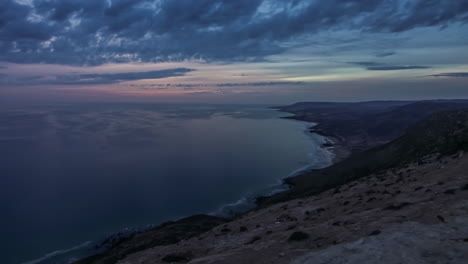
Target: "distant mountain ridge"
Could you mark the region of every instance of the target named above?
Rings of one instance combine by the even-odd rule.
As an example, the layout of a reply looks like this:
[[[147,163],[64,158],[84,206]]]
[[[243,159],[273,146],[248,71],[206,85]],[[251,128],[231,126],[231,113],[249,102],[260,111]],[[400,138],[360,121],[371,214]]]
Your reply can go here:
[[[353,103],[299,103],[288,106],[278,107],[281,111],[289,112],[295,115],[289,118],[318,123],[313,129],[314,132],[328,136],[333,136],[352,151],[361,151],[390,141],[402,135],[408,127],[436,112],[468,108],[468,100],[432,100],[428,101],[377,101]]]

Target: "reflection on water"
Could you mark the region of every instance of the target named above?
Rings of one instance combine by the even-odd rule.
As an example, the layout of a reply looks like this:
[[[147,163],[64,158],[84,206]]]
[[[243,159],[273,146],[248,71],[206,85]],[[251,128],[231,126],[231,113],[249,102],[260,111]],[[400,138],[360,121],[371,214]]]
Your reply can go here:
[[[198,213],[227,212],[248,206],[245,201],[257,194],[274,191],[273,186],[296,169],[311,164],[322,166],[328,164],[329,160],[327,153],[319,148],[322,139],[318,136],[307,135],[305,123],[277,118],[284,114],[262,107],[228,106],[116,104],[93,105],[88,104],[0,110],[0,209],[2,213],[0,224],[5,230],[0,238],[0,246],[8,255],[3,257],[4,263],[16,263],[36,258],[54,250],[73,247],[86,241],[96,239],[126,227],[143,226]]]

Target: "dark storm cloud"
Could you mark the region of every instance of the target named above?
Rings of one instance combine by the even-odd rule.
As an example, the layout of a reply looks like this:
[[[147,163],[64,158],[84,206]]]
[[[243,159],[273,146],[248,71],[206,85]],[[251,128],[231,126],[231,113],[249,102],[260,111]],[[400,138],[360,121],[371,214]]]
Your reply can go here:
[[[213,88],[213,86],[220,88],[233,87],[238,87],[261,86],[266,86],[271,87],[269,86],[284,85],[301,85],[305,82],[298,82],[276,81],[271,81],[269,82],[260,82],[238,83],[220,83],[212,85],[208,84],[173,84],[169,83],[165,84],[131,84],[127,86],[132,87],[136,87],[147,90],[153,89],[164,90],[177,88],[181,88],[185,90],[194,90],[202,88]]]
[[[130,81],[146,79],[159,79],[171,77],[182,76],[186,73],[194,70],[186,68],[176,68],[174,69],[170,69],[153,71],[143,72],[129,72],[125,73],[103,74],[89,74],[66,76],[59,76],[56,80],[63,82],[70,82],[70,84],[79,84],[84,82],[89,83],[113,83],[125,81]]]
[[[423,69],[427,69],[432,68],[428,66],[424,66],[410,65],[411,66],[405,65],[390,65],[381,63],[373,62],[349,62],[349,64],[351,64],[359,66],[365,68],[366,70],[373,71],[383,71],[404,70]]]
[[[172,77],[182,76],[189,72],[194,71],[193,69],[183,68],[176,68],[172,69],[143,72],[130,72],[106,74],[74,74],[53,76],[55,78],[49,78],[41,76],[33,76],[23,77],[11,81],[11,83],[18,85],[38,85],[36,84],[45,85],[82,85],[105,84],[119,83],[120,82],[148,79],[162,79]]]
[[[468,0],[416,0],[412,1],[394,0],[333,0],[323,1],[299,0],[145,0],[33,0],[31,5],[21,4],[13,0],[4,0],[0,6],[0,61],[21,62],[38,62],[68,64],[100,64],[108,62],[139,62],[172,61],[190,59],[198,59],[226,61],[258,61],[265,56],[279,53],[287,49],[284,43],[331,29],[345,29],[382,33],[406,31],[417,27],[434,26],[445,26],[453,22],[468,22]],[[380,57],[393,55],[391,52]]]
[[[218,87],[228,87],[247,86],[266,86],[285,85],[298,85],[305,84],[302,82],[253,82],[251,83],[227,83],[217,84]]]
[[[405,70],[422,69],[428,69],[432,67],[426,66],[414,66],[416,65],[410,66],[405,66],[397,65],[395,66],[374,66],[366,67],[367,70],[372,71],[386,71],[401,70]]]
[[[349,64],[351,64],[359,66],[367,67],[378,66],[383,65],[383,64],[375,62],[349,62]]]
[[[49,39],[52,35],[52,31],[53,27],[47,25],[47,23],[42,21],[34,22],[27,19],[33,9],[27,6],[21,5],[12,0],[4,0],[0,6],[0,41],[4,42],[9,41],[18,41],[33,40],[37,41]]]
[[[468,78],[468,72],[454,72],[452,73],[446,73],[431,75],[429,76],[436,77],[446,77],[463,78]]]
[[[381,52],[383,53],[378,53],[374,55],[377,57],[387,57],[392,56],[396,54],[396,52]]]

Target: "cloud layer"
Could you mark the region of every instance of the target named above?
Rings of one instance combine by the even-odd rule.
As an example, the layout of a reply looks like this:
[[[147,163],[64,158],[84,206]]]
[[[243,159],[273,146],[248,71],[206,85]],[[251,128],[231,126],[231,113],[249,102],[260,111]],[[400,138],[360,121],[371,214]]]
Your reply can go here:
[[[433,26],[444,26],[456,22],[468,22],[468,2],[464,0],[331,0],[325,1],[309,0],[116,0],[3,0],[0,6],[0,61],[23,63],[49,63],[83,65],[95,65],[111,62],[143,62],[176,61],[191,59],[226,61],[254,61],[269,55],[280,53],[293,45],[307,45],[306,41],[318,33],[337,29],[356,30],[363,32],[388,33],[407,31],[418,27]],[[382,57],[394,55],[393,53],[376,54]]]
[[[468,72],[455,72],[451,73],[444,73],[432,75],[429,76],[436,77],[446,77],[463,78],[468,78]]]
[[[392,65],[374,62],[349,62],[349,64],[351,64],[359,66],[365,68],[366,70],[373,71],[386,71],[405,70],[426,69],[428,69],[432,68],[428,66],[408,65]]]
[[[111,73],[105,74],[76,74],[58,75],[51,77],[53,78],[38,76],[34,76],[24,77],[13,80],[6,80],[11,83],[22,85],[38,85],[36,84],[45,85],[84,85],[107,84],[119,83],[120,82],[148,79],[163,79],[165,78],[182,76],[189,72],[194,71],[193,69],[185,68],[173,68],[175,69],[155,70],[157,71],[137,72]],[[2,79],[2,75],[0,72],[0,79]]]

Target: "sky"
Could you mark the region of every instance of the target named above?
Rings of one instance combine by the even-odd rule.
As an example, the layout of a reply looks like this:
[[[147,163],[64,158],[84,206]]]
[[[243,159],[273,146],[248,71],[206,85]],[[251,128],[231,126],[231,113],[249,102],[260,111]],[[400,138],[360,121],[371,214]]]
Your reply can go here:
[[[2,0],[0,7],[0,102],[41,101],[78,101],[236,103],[286,104],[301,101],[335,101],[402,100],[445,98],[468,98],[468,0],[176,0]]]

